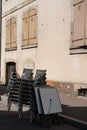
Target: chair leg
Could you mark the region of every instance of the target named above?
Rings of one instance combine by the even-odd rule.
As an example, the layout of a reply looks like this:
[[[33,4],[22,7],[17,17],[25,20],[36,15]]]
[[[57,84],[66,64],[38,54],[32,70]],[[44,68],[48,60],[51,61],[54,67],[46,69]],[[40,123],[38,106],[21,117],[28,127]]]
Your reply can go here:
[[[18,111],[19,113],[18,118],[20,119],[22,115],[22,107],[23,106],[19,107]]]
[[[8,111],[10,111],[11,107],[11,101],[9,101],[8,104]]]

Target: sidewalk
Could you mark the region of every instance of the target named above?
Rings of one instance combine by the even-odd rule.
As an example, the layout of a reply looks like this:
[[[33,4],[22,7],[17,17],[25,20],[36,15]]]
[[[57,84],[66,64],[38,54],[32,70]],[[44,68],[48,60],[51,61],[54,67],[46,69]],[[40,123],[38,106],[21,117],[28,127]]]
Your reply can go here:
[[[71,116],[84,121],[87,121],[87,98],[86,100],[87,97],[83,98],[85,97],[72,97],[64,94],[60,94],[60,100],[62,105],[63,113],[69,116]]]
[[[62,106],[63,111],[61,115],[62,117],[75,122],[83,125],[87,126],[87,97],[74,97],[64,94],[59,94],[60,98],[60,99]]]
[[[58,125],[53,125],[49,127],[51,128],[47,128],[46,126],[38,124],[39,123],[35,122],[30,123],[28,119],[24,118],[22,119],[18,119],[18,114],[16,105],[12,104],[11,110],[9,113],[7,110],[7,99],[6,95],[3,95],[1,96],[2,100],[0,102],[0,130],[30,130],[28,129],[33,130],[46,130],[50,129],[51,130],[82,130],[78,128],[73,126],[74,125],[70,125],[66,123]]]

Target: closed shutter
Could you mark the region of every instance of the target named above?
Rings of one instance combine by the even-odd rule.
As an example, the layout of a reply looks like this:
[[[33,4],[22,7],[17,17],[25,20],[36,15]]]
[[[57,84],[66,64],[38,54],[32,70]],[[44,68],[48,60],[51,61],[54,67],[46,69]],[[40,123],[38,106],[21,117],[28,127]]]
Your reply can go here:
[[[87,45],[87,2],[86,0],[84,6],[85,4],[85,45]]]
[[[6,48],[10,48],[11,39],[10,30],[10,20],[7,20],[6,23]]]
[[[17,46],[16,43],[16,32],[17,34],[16,29],[16,18],[12,18],[11,21],[11,46],[12,48]]]
[[[74,35],[73,37],[74,33],[74,22],[71,22],[71,24],[70,28],[71,26],[70,31],[70,35],[71,33],[70,38],[70,48],[73,48],[73,44],[72,43],[73,39]]]
[[[31,9],[29,12],[29,44],[35,44],[36,42],[36,9]]]
[[[28,19],[29,15],[29,12],[27,12],[23,14],[23,24],[22,28],[23,26],[22,33],[22,45],[28,45],[28,39],[29,29],[28,24],[29,26],[28,22],[29,24],[28,20],[30,19]]]
[[[74,32],[73,37],[73,46],[75,47],[79,47],[84,45],[84,2],[83,2],[76,4],[74,7],[74,31],[73,34]]]

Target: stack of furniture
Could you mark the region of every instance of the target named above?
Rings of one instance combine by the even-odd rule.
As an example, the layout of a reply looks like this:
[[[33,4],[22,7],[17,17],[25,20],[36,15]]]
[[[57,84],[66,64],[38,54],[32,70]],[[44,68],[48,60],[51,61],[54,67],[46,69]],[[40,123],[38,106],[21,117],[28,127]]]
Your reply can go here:
[[[24,107],[25,105],[28,106],[29,109],[33,108],[32,107],[32,94],[33,82],[32,78],[33,80],[33,74],[31,69],[24,69],[22,75],[21,79],[16,72],[12,72],[11,76],[9,80],[9,82],[7,87],[8,97],[8,111],[10,111],[11,105],[13,103],[17,105],[18,107],[19,114],[19,118],[21,117],[23,105]]]
[[[12,74],[11,74],[7,88],[8,96],[8,111],[10,111],[11,105],[13,103],[17,104],[19,109],[20,94],[20,80],[19,76],[16,72],[12,72]]]
[[[33,70],[29,69],[24,69],[23,72],[21,79],[17,77],[11,80],[10,85],[8,101],[9,106],[10,106],[12,101],[17,102],[18,106],[19,115],[19,119],[21,117],[22,113],[23,106],[27,106],[28,107],[30,112],[34,114],[35,116],[39,116],[41,122],[43,120],[47,122],[47,119],[49,123],[47,124],[52,124],[50,123],[59,121],[58,114],[58,113],[62,112],[62,110],[61,106],[57,89],[48,85],[46,85],[46,70],[36,70],[35,78],[33,80]],[[31,117],[32,119],[32,114]]]

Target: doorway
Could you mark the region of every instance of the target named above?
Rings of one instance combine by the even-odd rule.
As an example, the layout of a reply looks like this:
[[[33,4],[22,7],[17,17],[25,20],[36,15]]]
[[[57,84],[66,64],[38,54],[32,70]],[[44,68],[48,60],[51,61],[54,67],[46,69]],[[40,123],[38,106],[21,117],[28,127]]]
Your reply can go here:
[[[7,85],[11,74],[15,69],[16,71],[16,63],[14,62],[9,62],[7,63],[6,64],[6,85]]]

